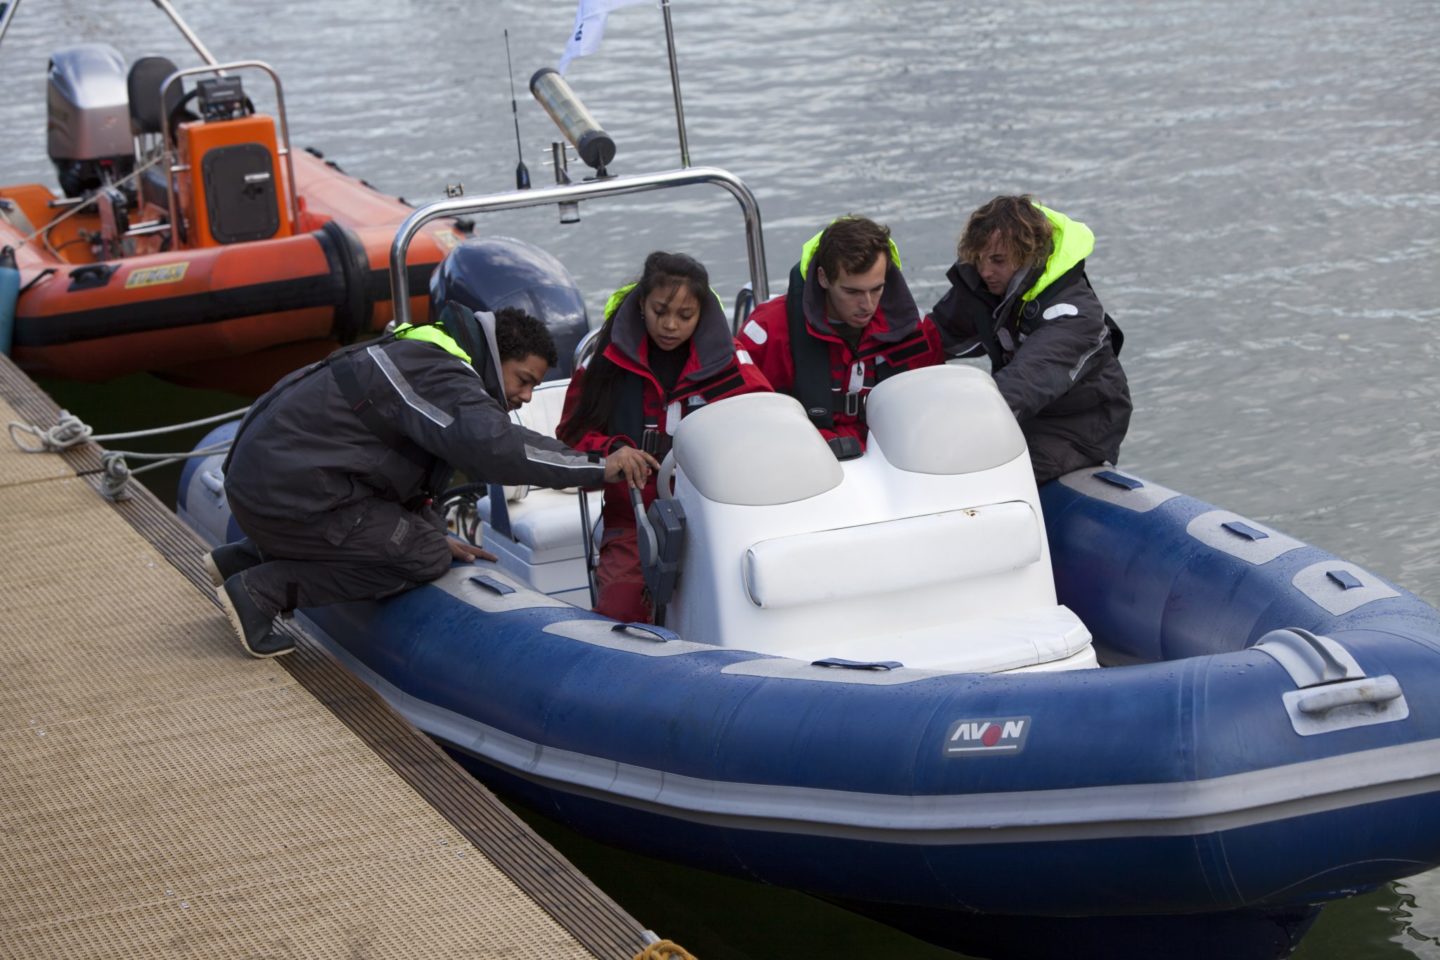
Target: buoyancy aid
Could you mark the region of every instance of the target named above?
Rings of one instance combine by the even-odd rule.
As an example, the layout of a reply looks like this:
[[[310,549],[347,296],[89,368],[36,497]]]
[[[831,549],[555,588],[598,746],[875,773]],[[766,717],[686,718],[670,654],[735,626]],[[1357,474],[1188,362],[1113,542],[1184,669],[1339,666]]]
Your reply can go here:
[[[607,322],[623,308],[637,315],[617,318],[612,341],[603,354],[622,371],[615,401],[611,408],[607,428],[610,435],[627,437],[651,455],[661,459],[669,452],[672,436],[680,419],[690,411],[711,402],[756,389],[755,385],[742,374],[734,354],[723,309],[717,297],[709,298],[702,308],[702,317],[690,342],[691,355],[674,386],[667,391],[639,356],[645,335],[638,304],[627,303],[636,284],[631,284],[615,292],[606,305]],[[653,388],[647,397],[646,383]],[[638,325],[638,331],[627,329]]]
[[[1006,365],[1016,346],[1015,342],[1001,343],[998,331],[1013,319],[1016,333],[1021,337],[1028,335],[1039,318],[1047,300],[1046,291],[1066,289],[1073,277],[1090,286],[1084,267],[1085,259],[1094,251],[1094,235],[1088,226],[1037,203],[1035,207],[1045,215],[1052,227],[1052,252],[1043,264],[1033,268],[1017,280],[994,312],[995,323],[975,323],[976,336],[992,362],[992,370],[997,371]],[[1103,316],[1113,353],[1118,357],[1124,342],[1124,334],[1107,311]],[[947,274],[952,284],[964,283],[960,271],[965,265],[957,262]],[[981,289],[972,265],[972,279],[969,284],[973,289]]]
[[[856,349],[845,346],[850,358],[849,371],[837,369],[833,361],[831,344],[844,341],[837,336],[822,338],[807,319],[804,304],[808,267],[823,234],[816,234],[803,248],[800,260],[791,271],[786,298],[787,327],[795,372],[794,393],[817,428],[832,430],[836,413],[854,417],[863,423],[866,398],[873,387],[893,375],[912,368],[920,358],[931,355],[934,349],[921,323],[914,323],[896,339],[870,342]],[[887,288],[894,284],[901,265],[898,249],[891,239]]]
[[[699,382],[680,382],[661,406],[645,405],[645,383],[641,375],[627,370],[621,381],[616,403],[611,412],[608,428],[612,434],[636,438],[640,448],[660,460],[669,452],[676,423],[686,413],[705,404],[745,392],[750,389],[738,370],[731,369]]]

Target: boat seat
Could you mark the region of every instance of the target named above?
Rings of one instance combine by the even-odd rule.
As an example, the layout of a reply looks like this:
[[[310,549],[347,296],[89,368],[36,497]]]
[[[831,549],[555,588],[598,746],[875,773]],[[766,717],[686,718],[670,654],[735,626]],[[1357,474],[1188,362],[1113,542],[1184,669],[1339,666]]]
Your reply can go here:
[[[896,593],[1017,570],[1040,560],[1042,531],[1031,506],[1019,500],[919,516],[796,534],[757,541],[746,550],[742,562],[742,576],[747,598],[756,607],[774,609],[830,602],[840,598],[883,598]],[[843,564],[834,563],[836,557],[848,557]]]
[[[148,204],[168,213],[169,197],[166,180],[166,174],[157,166],[145,169],[138,178],[139,198],[142,207]]]
[[[542,383],[533,389],[531,401],[510,412],[510,419],[517,424],[549,437],[555,437],[563,415],[564,403],[569,380]],[[533,492],[538,492],[548,488],[520,485],[503,487],[507,502],[518,502],[523,500]]]
[[[682,420],[681,427],[688,425],[686,442],[675,441],[676,462],[686,478],[706,500],[728,505],[773,506],[811,499],[837,487],[845,476],[840,464],[793,397],[776,393],[750,393],[743,404],[726,404],[723,415],[699,416],[718,404],[710,404]]]
[[[499,557],[502,565],[546,593],[586,607],[590,606],[577,488],[558,490],[542,487],[494,485],[490,494],[477,504],[484,530],[483,543]],[[562,414],[568,381],[550,381],[535,387],[531,401],[510,414],[514,422],[548,436],[554,436]],[[588,491],[592,523],[600,518],[602,492]]]
[[[903,663],[907,666],[988,671],[1095,665],[1088,630],[1056,597],[1039,500],[1023,435],[989,375],[970,367],[938,366],[895,376],[874,388],[867,407],[871,434],[864,457],[838,463],[796,400],[780,394],[747,395],[710,404],[683,420],[676,435],[677,490],[688,524],[680,577],[667,625],[688,639],[791,657]]]
[[[133,135],[162,134],[162,122],[180,103],[183,97],[182,83],[173,84],[166,93],[162,104],[161,89],[164,81],[179,69],[170,59],[158,55],[138,58],[131,67],[127,77],[127,91]]]
[[[180,104],[183,97],[183,83],[172,84],[162,101],[161,90],[164,81],[179,69],[169,58],[158,56],[139,57],[132,65],[127,76],[127,93],[132,134],[136,137],[161,136],[163,119]],[[168,172],[161,163],[144,169],[137,180],[141,208],[148,204],[169,214],[169,195],[167,187]],[[150,141],[149,149],[153,149],[158,140]]]

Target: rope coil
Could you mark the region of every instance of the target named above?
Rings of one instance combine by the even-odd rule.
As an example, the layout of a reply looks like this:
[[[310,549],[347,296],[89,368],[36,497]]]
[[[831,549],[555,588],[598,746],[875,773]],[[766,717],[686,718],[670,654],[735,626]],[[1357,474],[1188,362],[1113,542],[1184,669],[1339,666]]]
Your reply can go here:
[[[694,956],[681,946],[670,940],[666,939],[651,943],[642,951],[634,956],[634,960],[698,960]]]
[[[109,499],[116,501],[128,500],[133,496],[127,488],[132,473],[122,453],[108,452],[102,456],[100,487],[101,493]]]
[[[78,418],[66,411],[61,409],[57,424],[45,431],[34,425],[11,421],[8,428],[12,440],[18,448],[27,453],[58,452],[90,440],[94,430]],[[38,446],[31,446],[22,440],[21,436],[28,433],[38,438],[40,442]]]

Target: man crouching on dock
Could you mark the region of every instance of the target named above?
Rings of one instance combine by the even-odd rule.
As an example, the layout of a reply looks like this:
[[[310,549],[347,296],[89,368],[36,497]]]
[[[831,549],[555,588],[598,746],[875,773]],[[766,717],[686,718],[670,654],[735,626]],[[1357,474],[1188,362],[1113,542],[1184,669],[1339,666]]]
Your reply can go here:
[[[401,327],[388,337],[338,350],[325,360],[287,376],[254,404],[238,431],[225,465],[225,488],[230,507],[246,538],[214,549],[206,559],[220,599],[248,654],[267,658],[292,651],[293,639],[275,626],[276,616],[297,608],[391,596],[443,575],[454,561],[495,560],[490,553],[449,536],[432,500],[456,468],[472,478],[509,485],[590,486],[622,479],[641,487],[657,463],[642,451],[625,447],[605,457],[589,456],[512,422],[507,411],[520,408],[557,359],[552,339],[542,322],[513,308],[490,315],[452,301],[445,304],[436,324]]]

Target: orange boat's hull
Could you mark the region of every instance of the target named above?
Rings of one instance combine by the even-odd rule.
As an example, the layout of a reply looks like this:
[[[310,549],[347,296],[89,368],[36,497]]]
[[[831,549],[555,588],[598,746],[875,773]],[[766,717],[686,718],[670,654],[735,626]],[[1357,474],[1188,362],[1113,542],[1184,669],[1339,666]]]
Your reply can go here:
[[[382,327],[393,317],[388,270],[389,250],[395,231],[411,208],[307,154],[294,157],[301,214],[296,235],[224,245],[146,253],[94,264],[82,249],[86,215],[75,216],[51,233],[48,247],[22,233],[18,224],[0,219],[0,245],[16,246],[23,292],[17,304],[12,357],[34,375],[96,381],[147,370],[187,382],[245,393],[261,392],[283,373]],[[412,316],[427,316],[428,275],[447,251],[465,238],[451,223],[422,230],[409,251]],[[49,215],[36,201],[48,191],[29,185],[1,190],[38,223]],[[69,241],[72,247],[63,258],[55,253]]]

